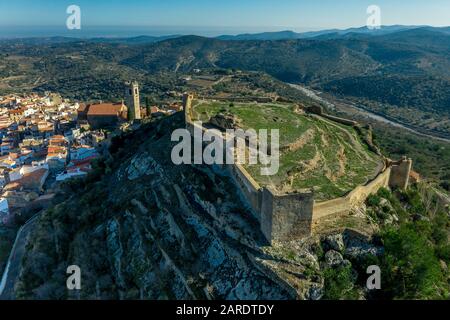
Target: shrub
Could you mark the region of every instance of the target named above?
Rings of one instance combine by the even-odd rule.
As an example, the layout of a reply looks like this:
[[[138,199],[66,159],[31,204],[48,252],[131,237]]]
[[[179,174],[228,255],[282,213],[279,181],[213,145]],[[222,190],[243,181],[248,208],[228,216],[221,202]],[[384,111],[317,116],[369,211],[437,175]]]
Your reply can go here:
[[[374,207],[380,205],[381,199],[379,195],[372,194],[367,198],[366,202],[368,206]]]
[[[352,269],[351,265],[347,266],[342,266],[335,268],[329,268],[325,269],[323,274],[325,281],[325,293],[323,299],[329,300],[352,299],[356,299],[356,292],[354,288]]]

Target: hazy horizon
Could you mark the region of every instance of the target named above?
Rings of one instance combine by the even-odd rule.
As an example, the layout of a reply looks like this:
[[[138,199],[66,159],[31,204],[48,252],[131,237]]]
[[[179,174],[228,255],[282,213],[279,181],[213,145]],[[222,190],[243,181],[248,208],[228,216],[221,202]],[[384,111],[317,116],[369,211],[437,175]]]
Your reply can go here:
[[[21,0],[9,1],[1,0],[0,5],[0,37],[68,36],[73,37],[126,37],[142,35],[157,36],[179,34],[194,34],[202,36],[217,36],[225,34],[235,35],[245,33],[256,33],[289,30],[301,32],[335,29],[345,29],[364,26],[368,17],[367,8],[375,3],[381,10],[381,25],[427,25],[437,27],[448,26],[450,19],[450,1],[444,0],[423,1],[419,0],[412,0],[407,3],[399,0],[379,0],[375,2],[367,0],[352,0],[340,1],[324,0],[320,1],[306,0],[301,1],[295,0],[232,0],[222,3],[210,0],[170,0],[166,1],[146,0],[130,0],[126,1],[112,0],[99,0],[95,1],[81,0]],[[71,5],[79,6],[81,13],[81,30],[68,30],[65,23],[68,17],[67,8]]]
[[[48,26],[41,26],[37,27],[27,26],[18,26],[4,27],[0,28],[0,38],[4,39],[25,38],[55,37],[92,38],[101,38],[99,37],[111,38],[149,36],[158,37],[180,35],[178,36],[193,35],[207,37],[216,37],[224,35],[257,34],[257,33],[274,32],[291,31],[299,33],[333,30],[343,30],[366,27],[362,25],[360,26],[354,26],[346,28],[304,28],[274,27],[245,29],[237,27],[192,27],[186,28],[178,26],[131,27],[117,26],[87,26],[79,30],[68,30],[62,27]],[[408,27],[436,27],[431,25],[401,25]],[[383,25],[381,28],[391,27],[393,25]],[[450,26],[440,26],[437,28],[446,27],[450,27]]]

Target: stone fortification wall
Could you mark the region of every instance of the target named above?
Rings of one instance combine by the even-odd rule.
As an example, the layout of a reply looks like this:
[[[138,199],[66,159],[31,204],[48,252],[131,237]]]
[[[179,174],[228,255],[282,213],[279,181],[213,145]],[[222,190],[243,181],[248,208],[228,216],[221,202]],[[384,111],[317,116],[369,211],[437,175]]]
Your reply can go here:
[[[358,123],[355,121],[347,119],[334,116],[323,113],[321,116],[325,118],[333,121],[339,123],[350,126],[356,126]]]
[[[408,188],[410,176],[412,168],[412,160],[405,157],[401,160],[396,162],[391,163],[392,168],[392,172],[389,183],[390,187],[395,188],[404,189]]]
[[[347,212],[363,203],[370,194],[375,194],[381,187],[404,188],[408,186],[412,163],[412,159],[404,159],[397,162],[388,161],[386,166],[377,177],[365,185],[358,186],[345,196],[327,201],[315,203],[313,192],[301,192],[286,194],[279,194],[273,189],[260,186],[245,169],[243,166],[237,164],[220,166],[232,178],[243,198],[249,205],[260,224],[260,228],[270,244],[274,240],[282,241],[305,237],[311,235],[312,223],[322,218]],[[185,94],[183,100],[186,124],[186,128],[192,132],[197,125],[192,121],[192,104],[193,96]],[[349,120],[327,115],[319,110],[307,110],[326,118],[347,125],[356,126],[356,122]]]
[[[262,218],[261,223],[262,231],[269,239],[279,241],[295,239],[305,237],[311,234],[312,221],[314,201],[314,196],[312,192],[285,194],[277,194],[272,188],[264,188],[263,192],[261,208],[262,208],[261,215]]]
[[[375,194],[381,188],[389,186],[389,181],[391,173],[391,168],[387,168],[373,180],[364,186],[358,186],[347,195],[343,197],[338,198],[327,201],[315,203],[314,208],[313,220],[317,220],[322,218],[347,212],[353,208],[361,205],[367,198],[371,194]]]
[[[233,165],[225,165],[226,170],[233,179],[235,183],[243,194],[255,213],[257,219],[261,221],[261,202],[262,190],[260,186],[242,166],[238,164]]]

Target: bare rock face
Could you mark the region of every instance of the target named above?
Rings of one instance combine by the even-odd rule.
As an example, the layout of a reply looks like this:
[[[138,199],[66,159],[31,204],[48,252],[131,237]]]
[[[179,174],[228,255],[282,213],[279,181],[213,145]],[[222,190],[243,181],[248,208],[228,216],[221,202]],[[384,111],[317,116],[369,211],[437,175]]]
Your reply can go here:
[[[344,259],[342,255],[338,252],[333,250],[329,250],[331,251],[326,252],[325,257],[325,263],[329,266],[334,267],[342,265],[344,263]]]
[[[209,265],[213,268],[216,268],[223,264],[226,258],[226,256],[225,252],[218,241],[217,240],[213,240],[210,246],[208,247],[207,252],[207,261]]]
[[[151,152],[143,151],[135,154],[131,160],[123,163],[115,176],[126,192],[133,195],[125,213],[120,213],[119,218],[112,220],[107,230],[108,248],[113,274],[113,280],[124,294],[123,298],[135,298],[136,292],[144,299],[240,299],[285,299],[292,298],[286,290],[264,274],[255,269],[246,257],[250,246],[255,246],[255,240],[262,237],[254,227],[250,213],[240,212],[235,209],[240,208],[238,195],[233,193],[232,188],[210,172],[208,168],[200,171],[188,166],[179,171],[175,170],[170,161],[162,161]],[[113,198],[116,203],[130,197],[118,192]],[[212,184],[211,179],[216,179],[214,185],[220,185],[220,188],[211,188]],[[149,149],[159,150],[160,146]],[[229,236],[232,229],[233,237]]]
[[[319,300],[322,298],[324,293],[324,289],[323,284],[312,284],[311,288],[310,288],[307,297],[306,295],[306,299],[311,300]]]
[[[107,225],[107,246],[109,253],[110,257],[110,261],[112,265],[113,274],[118,284],[122,286],[124,285],[124,281],[122,276],[121,261],[123,254],[123,248],[120,241],[120,235],[119,226],[118,222],[113,218]]]
[[[344,240],[342,234],[338,233],[339,234],[335,234],[326,236],[323,242],[324,250],[333,250],[338,252],[342,252],[345,248]]]
[[[362,261],[369,256],[381,256],[384,252],[384,248],[374,244],[368,239],[364,237],[355,235],[351,232],[343,233],[344,244],[345,242],[345,247],[344,256],[348,259],[355,262]]]
[[[158,163],[147,153],[143,153],[134,157],[126,170],[128,177],[128,179],[132,181],[137,179],[145,175],[149,175],[153,174],[158,175],[162,175],[162,169]]]

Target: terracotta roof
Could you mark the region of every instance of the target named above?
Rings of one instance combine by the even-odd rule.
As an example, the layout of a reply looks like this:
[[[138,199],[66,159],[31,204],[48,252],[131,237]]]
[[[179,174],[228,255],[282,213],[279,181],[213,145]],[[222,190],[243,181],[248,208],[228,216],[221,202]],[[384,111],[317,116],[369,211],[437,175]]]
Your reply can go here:
[[[48,174],[48,170],[44,168],[42,168],[27,174],[26,174],[20,179],[8,184],[4,187],[4,190],[14,190],[21,189],[22,187],[26,189],[31,189],[40,188],[44,176]]]
[[[5,191],[9,191],[16,190],[20,189],[21,185],[21,184],[16,181],[11,183],[10,183],[4,186],[3,190]]]
[[[48,152],[66,152],[67,149],[65,147],[57,146],[49,146],[48,148]]]
[[[49,139],[49,145],[53,147],[59,146],[63,146],[67,144],[67,140],[62,136],[61,135],[57,135],[52,137]]]
[[[88,107],[85,103],[81,103],[80,105],[79,103],[79,107],[77,111],[80,113],[86,112],[88,110],[87,106]]]
[[[109,103],[101,103],[103,104],[98,104],[90,105],[89,108],[88,115],[92,116],[93,115],[113,115],[117,116],[118,115],[122,112],[123,104],[121,103],[115,103],[117,104]]]

